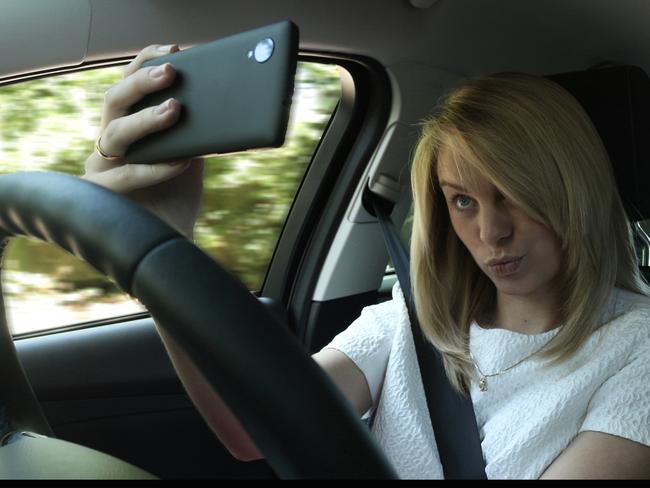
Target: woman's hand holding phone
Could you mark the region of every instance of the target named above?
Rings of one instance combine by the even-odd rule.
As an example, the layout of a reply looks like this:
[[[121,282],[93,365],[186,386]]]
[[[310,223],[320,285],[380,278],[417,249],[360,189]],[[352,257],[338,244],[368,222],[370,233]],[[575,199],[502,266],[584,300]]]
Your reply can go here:
[[[200,209],[203,186],[203,163],[201,159],[185,160],[154,164],[126,164],[121,160],[131,144],[149,134],[169,128],[178,121],[182,108],[177,100],[169,99],[156,106],[146,108],[131,114],[130,108],[146,95],[168,87],[173,83],[176,72],[170,63],[155,67],[141,67],[144,62],[180,50],[176,45],[152,45],[142,50],[124,70],[124,78],[106,92],[101,121],[100,135],[97,141],[97,150],[86,159],[84,178],[95,183],[127,196],[148,208],[190,238]]]

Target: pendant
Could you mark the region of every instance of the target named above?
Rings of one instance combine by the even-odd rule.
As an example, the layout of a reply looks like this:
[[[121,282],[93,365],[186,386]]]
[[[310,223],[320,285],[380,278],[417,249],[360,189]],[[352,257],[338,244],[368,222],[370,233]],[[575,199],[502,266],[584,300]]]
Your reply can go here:
[[[487,391],[488,387],[487,382],[487,378],[485,377],[481,377],[479,380],[479,387],[481,392]]]

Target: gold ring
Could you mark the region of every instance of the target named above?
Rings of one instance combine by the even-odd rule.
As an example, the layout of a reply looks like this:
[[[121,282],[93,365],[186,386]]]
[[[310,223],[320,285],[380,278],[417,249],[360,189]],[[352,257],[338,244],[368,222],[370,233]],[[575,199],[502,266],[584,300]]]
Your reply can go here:
[[[101,139],[101,134],[96,141],[95,144],[95,150],[99,156],[111,162],[113,162],[118,163],[123,162],[124,158],[123,156],[113,156],[109,155],[102,150],[100,143]]]

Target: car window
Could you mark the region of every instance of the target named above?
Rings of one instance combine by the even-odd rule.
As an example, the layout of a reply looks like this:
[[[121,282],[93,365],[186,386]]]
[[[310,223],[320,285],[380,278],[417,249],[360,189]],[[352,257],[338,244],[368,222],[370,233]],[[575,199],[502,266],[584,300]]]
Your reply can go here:
[[[340,77],[336,65],[299,62],[292,108],[286,141],[283,147],[206,159],[204,205],[195,230],[195,242],[254,291],[260,288],[281,230],[299,185],[340,97]],[[55,171],[81,175],[85,158],[93,150],[105,91],[122,77],[120,67],[109,67],[42,78],[0,87],[0,173],[20,171]],[[5,257],[3,278],[8,320],[13,333],[17,334],[122,316],[145,311],[143,307],[123,293],[109,280],[78,259],[51,245],[27,238],[15,238],[10,244]]]

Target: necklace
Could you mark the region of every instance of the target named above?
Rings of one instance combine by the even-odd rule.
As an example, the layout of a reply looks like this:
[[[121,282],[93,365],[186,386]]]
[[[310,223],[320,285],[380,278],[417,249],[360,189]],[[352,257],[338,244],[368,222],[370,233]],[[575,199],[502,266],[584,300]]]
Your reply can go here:
[[[471,358],[475,368],[479,374],[479,385],[480,391],[485,392],[488,388],[487,378],[497,376],[502,374],[514,368],[542,350],[550,341],[548,341],[541,347],[525,357],[514,364],[500,371],[494,373],[486,374],[482,372],[470,350],[470,358]]]

